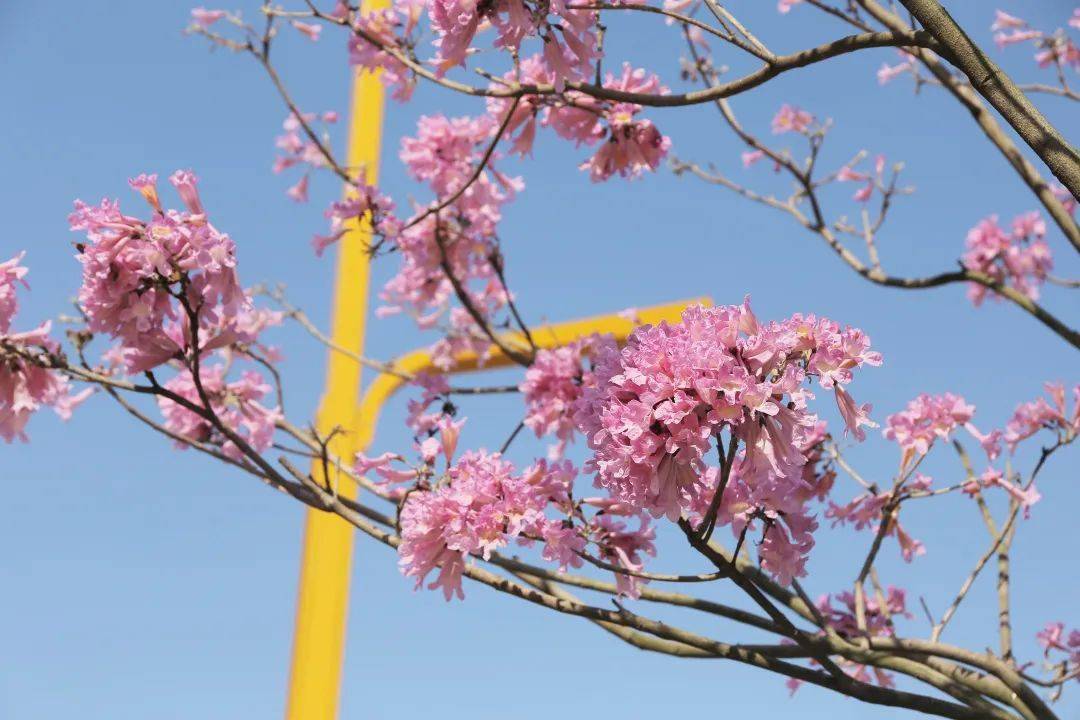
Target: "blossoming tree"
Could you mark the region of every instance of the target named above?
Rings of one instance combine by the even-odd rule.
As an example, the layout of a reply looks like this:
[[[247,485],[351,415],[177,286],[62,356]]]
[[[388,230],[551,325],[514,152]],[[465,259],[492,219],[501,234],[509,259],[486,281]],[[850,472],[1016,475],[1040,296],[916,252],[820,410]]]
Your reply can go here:
[[[677,323],[639,326],[622,345],[600,334],[553,349],[538,348],[508,286],[498,229],[503,209],[525,186],[497,167],[507,155],[530,156],[537,132],[551,132],[581,149],[581,168],[594,182],[621,182],[672,169],[784,214],[870,283],[915,290],[961,282],[975,305],[995,299],[1046,327],[1048,341],[1080,348],[1080,335],[1062,314],[1040,304],[1040,288],[1049,281],[1075,290],[1077,281],[1054,275],[1053,254],[1080,251],[1080,229],[1073,218],[1080,189],[1080,157],[1032,102],[1044,95],[1080,102],[1069,82],[1080,61],[1071,33],[1080,27],[1080,9],[1061,19],[1068,28],[1047,32],[999,10],[990,29],[999,48],[1030,44],[1051,81],[1023,87],[1014,83],[935,0],[901,0],[905,11],[870,0],[780,0],[778,13],[824,12],[836,20],[839,36],[825,44],[779,55],[717,0],[583,2],[516,0],[397,0],[385,10],[367,10],[345,3],[264,4],[258,23],[222,10],[192,10],[191,32],[259,62],[288,106],[275,172],[300,172],[288,196],[306,202],[311,173],[333,173],[351,190],[326,210],[330,230],[313,238],[314,253],[358,239],[347,230],[360,221],[370,230],[369,254],[398,268],[381,293],[382,314],[405,313],[433,335],[432,355],[444,371],[463,353],[503,354],[521,367],[518,385],[452,386],[444,373],[417,375],[406,421],[416,443],[350,459],[334,455],[329,437],[284,414],[277,350],[260,339],[266,327],[297,320],[317,339],[326,339],[281,293],[246,289],[239,279],[237,246],[210,219],[190,170],[169,176],[180,206],[161,197],[155,174],[128,180],[144,206],[135,212],[112,200],[76,204],[70,220],[82,273],[77,324],[61,339],[48,322],[20,331],[15,318],[27,274],[22,253],[0,264],[0,433],[7,442],[24,440],[31,415],[49,406],[64,418],[95,393],[118,403],[137,421],[172,441],[257,478],[301,503],[341,517],[366,535],[396,550],[401,574],[453,601],[473,585],[592,622],[630,646],[679,657],[728,659],[783,676],[792,693],[805,682],[865,701],[948,718],[1056,718],[1052,702],[1080,672],[1080,629],[1053,620],[1037,636],[1046,654],[1039,662],[1013,653],[1009,569],[1012,541],[1041,498],[1040,470],[1080,435],[1080,387],[1047,382],[1045,396],[1026,400],[997,428],[957,394],[921,395],[882,419],[881,442],[900,450],[889,482],[868,481],[844,456],[845,442],[863,442],[879,424],[852,387],[883,360],[864,331],[806,313],[769,321],[742,305],[688,308]],[[772,119],[771,140],[739,120],[729,101],[791,71],[880,47],[894,48],[899,60],[877,71],[881,84],[909,81],[953,96],[1030,191],[1031,210],[1004,224],[991,215],[970,230],[956,267],[923,277],[894,276],[883,267],[876,242],[893,204],[911,190],[900,183],[901,166],[860,152],[839,168],[821,168],[820,153],[832,126],[805,109],[783,104]],[[350,65],[377,72],[401,103],[426,82],[475,99],[475,114],[422,116],[398,156],[429,198],[398,204],[335,156],[320,127],[338,119],[298,108],[270,60],[275,37],[291,31],[347,46]],[[916,622],[908,592],[879,577],[878,560],[889,551],[915,563],[926,547],[905,530],[901,517],[952,493],[969,497],[988,537],[972,568],[958,568],[957,587],[941,611]],[[745,181],[674,155],[678,148],[648,116],[649,108],[715,105],[721,120],[744,145]],[[605,16],[648,12],[686,40],[676,88],[669,88],[652,69],[604,61]],[[817,536],[832,526],[865,531],[866,549],[846,586],[814,600],[803,587]],[[988,650],[948,645],[941,637],[990,560],[996,560],[999,625]],[[458,407],[496,393],[518,393],[525,419],[507,418],[507,441],[498,453],[473,447]],[[657,534],[674,537],[711,568],[705,572],[661,572]],[[358,500],[347,499],[289,461],[295,455],[336,467],[363,491]],[[726,621],[712,638],[649,615],[657,605]],[[939,482],[919,471],[931,453],[955,454],[960,471],[952,482]],[[821,190],[851,182],[856,221],[835,211]],[[735,586],[754,609],[726,605],[707,598],[713,582]],[[532,435],[540,442],[535,462],[518,467],[503,454]],[[750,57],[757,69],[730,79],[720,63],[724,52]],[[831,394],[843,426],[830,429],[818,414]],[[788,196],[777,195],[763,167],[790,181]],[[575,441],[588,448],[581,468],[564,456]],[[574,593],[610,595],[614,606],[592,605]],[[494,46],[490,59],[495,72],[476,66],[474,55]],[[1040,448],[1028,466],[1015,454],[1021,445]],[[394,364],[360,358],[390,373]]]

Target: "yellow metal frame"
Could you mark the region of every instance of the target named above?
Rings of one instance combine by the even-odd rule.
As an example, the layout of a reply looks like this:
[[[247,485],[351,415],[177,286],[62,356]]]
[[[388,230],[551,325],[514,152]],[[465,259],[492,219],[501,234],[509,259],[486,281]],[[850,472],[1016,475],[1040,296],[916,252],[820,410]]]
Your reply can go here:
[[[333,720],[337,717],[343,665],[354,531],[344,520],[330,513],[308,509],[305,523],[286,717],[290,720]],[[326,387],[316,418],[317,429],[324,435],[339,427],[352,432],[334,434],[329,448],[337,457],[350,458],[370,445],[382,406],[408,381],[400,375],[382,372],[369,386],[358,404],[362,365],[343,353],[329,352]],[[366,250],[371,229],[356,221],[339,243],[331,331],[334,344],[362,355],[365,337],[371,261]],[[377,182],[384,99],[384,89],[376,74],[359,73],[354,77],[347,167],[363,169],[367,183]],[[595,333],[609,333],[622,341],[637,324],[677,320],[682,310],[691,303],[711,304],[707,297],[639,310],[634,322],[614,314],[537,327],[531,332],[538,347],[555,347]],[[469,353],[456,357],[453,373],[492,369],[512,364],[510,358],[497,349],[481,366],[477,355]],[[434,368],[430,353],[420,349],[395,360],[394,369],[408,377]],[[510,332],[501,338],[507,346],[527,348],[524,336]],[[364,12],[386,8],[389,0],[364,0]],[[357,489],[351,481],[338,488],[339,494],[354,499]],[[312,472],[317,482],[326,483],[321,463],[313,463]]]

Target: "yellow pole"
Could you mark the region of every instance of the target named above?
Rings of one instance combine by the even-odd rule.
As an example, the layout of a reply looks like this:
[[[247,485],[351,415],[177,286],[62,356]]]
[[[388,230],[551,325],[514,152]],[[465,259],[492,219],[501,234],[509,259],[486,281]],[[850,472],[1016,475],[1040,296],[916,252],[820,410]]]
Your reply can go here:
[[[353,527],[333,514],[309,509],[306,515],[286,720],[334,720],[337,715],[344,655],[351,562],[354,537]],[[365,241],[371,234],[358,221],[339,243],[331,334],[334,344],[362,354],[364,346],[370,267]],[[330,351],[328,356],[327,381],[315,424],[324,436],[337,427],[345,431],[331,439],[331,451],[340,458],[350,458],[370,441],[373,427],[365,417],[356,418],[362,366],[342,353]],[[375,184],[377,177],[384,102],[384,88],[376,75],[364,72],[354,76],[348,145],[348,168],[365,168],[367,183]],[[363,12],[387,7],[388,0],[364,0]],[[341,483],[340,492],[349,497],[356,495],[353,482]],[[315,462],[312,471],[316,480],[325,483],[320,463]]]

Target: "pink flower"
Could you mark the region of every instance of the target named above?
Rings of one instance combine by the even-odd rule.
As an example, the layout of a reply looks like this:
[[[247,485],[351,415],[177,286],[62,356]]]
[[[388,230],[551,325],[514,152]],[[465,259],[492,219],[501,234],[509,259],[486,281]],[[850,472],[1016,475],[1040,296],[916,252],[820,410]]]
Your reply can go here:
[[[853,194],[853,199],[859,202],[866,202],[871,198],[874,188],[873,181],[867,181],[867,183]]]
[[[287,196],[298,203],[307,202],[308,198],[308,192],[309,176],[305,173],[297,183],[286,191]]]
[[[525,378],[519,387],[523,395],[527,409],[524,422],[539,438],[552,433],[560,441],[557,450],[558,455],[572,437],[574,429],[573,406],[581,394],[581,384],[583,376],[582,360],[591,343],[590,339],[559,348],[539,350],[533,363],[525,373]]]
[[[1071,27],[1078,29],[1080,29],[1080,8],[1078,8],[1073,10],[1073,12],[1069,19],[1067,24]]]
[[[765,155],[763,150],[754,150],[752,151],[747,151],[742,153],[741,156],[742,163],[744,168],[748,168],[760,161]]]
[[[1069,214],[1074,214],[1077,207],[1077,201],[1067,189],[1055,182],[1050,184],[1051,193],[1060,201],[1062,205]]]
[[[1003,49],[1008,46],[1042,38],[1042,33],[1035,30],[1017,30],[1009,33],[999,32],[994,35],[994,40],[999,49]]]
[[[901,75],[912,71],[915,66],[915,59],[911,54],[899,49],[897,51],[901,58],[901,62],[895,65],[890,65],[887,63],[883,63],[877,72],[877,78],[879,85],[885,85]]]
[[[0,335],[5,335],[9,332],[12,320],[18,309],[17,287],[20,283],[24,287],[29,287],[24,279],[28,272],[27,268],[19,264],[25,255],[25,251],[0,264]]]
[[[1027,23],[1021,19],[1011,15],[1001,10],[995,10],[995,19],[990,28],[993,31],[997,31],[1009,29],[1013,29],[1025,27]]]
[[[814,121],[814,116],[808,112],[788,104],[783,104],[772,120],[772,133],[779,134],[790,132],[795,132],[806,135]]]
[[[978,485],[985,488],[995,486],[999,487],[1006,491],[1011,497],[1016,502],[1024,509],[1025,516],[1029,516],[1031,506],[1041,499],[1041,495],[1033,484],[1024,488],[1007,479],[1002,472],[993,468],[988,468],[977,478]],[[965,491],[970,492],[969,488],[965,485]]]
[[[849,166],[845,165],[836,173],[836,180],[842,182],[850,181],[861,182],[868,179],[868,175],[854,170]]]
[[[817,418],[806,409],[806,393],[800,386],[812,374],[829,390],[851,381],[853,369],[864,364],[880,364],[880,356],[870,351],[864,334],[824,320],[797,315],[781,323],[760,325],[747,305],[686,309],[679,324],[638,327],[621,350],[611,341],[595,341],[592,376],[585,377],[573,417],[594,455],[586,466],[615,501],[657,517],[701,516],[717,484],[716,470],[705,463],[714,438],[726,429],[740,440],[743,453],[731,477],[718,521],[737,533],[757,518],[773,517],[760,552],[770,571],[785,582],[801,574],[815,524],[803,511],[804,504],[819,491],[803,477],[822,435]]]
[[[395,238],[400,231],[401,223],[393,214],[395,207],[393,201],[369,185],[357,184],[351,190],[350,196],[345,200],[333,202],[323,214],[329,219],[330,230],[328,236],[314,235],[312,244],[317,256],[321,256],[325,250],[343,237],[351,226],[356,227],[362,218],[366,218],[376,235],[385,238]]]
[[[221,10],[208,10],[202,7],[198,7],[191,10],[191,14],[193,22],[205,28],[207,28],[226,16],[226,12]]]
[[[0,437],[9,443],[17,439],[26,441],[25,427],[32,415],[42,407],[50,406],[64,420],[69,419],[72,409],[92,394],[92,388],[73,396],[69,394],[70,388],[67,378],[48,367],[50,355],[58,350],[58,344],[49,337],[50,323],[46,322],[29,332],[11,333],[11,325],[18,308],[17,285],[27,287],[25,279],[28,269],[20,265],[24,252],[0,264]]]
[[[415,87],[415,76],[407,66],[381,46],[405,52],[402,35],[408,35],[415,27],[423,8],[419,2],[408,3],[395,3],[393,7],[380,10],[372,10],[362,15],[358,13],[354,22],[357,30],[378,41],[379,45],[368,41],[358,33],[349,34],[348,44],[350,65],[372,70],[380,70],[379,76],[384,85],[394,88],[392,97],[399,102],[408,101]]]
[[[1011,452],[1015,452],[1017,445],[1044,429],[1061,433],[1066,439],[1075,437],[1080,431],[1080,384],[1073,388],[1073,409],[1070,414],[1066,407],[1066,392],[1063,384],[1047,383],[1043,385],[1051,401],[1041,398],[1018,405],[1013,415],[1008,422],[1004,434],[1004,439]]]
[[[245,371],[237,381],[227,381],[225,366],[221,364],[202,369],[200,373],[201,385],[209,400],[210,406],[223,425],[257,452],[265,451],[271,445],[277,422],[282,416],[279,407],[269,408],[260,402],[272,389],[257,372]],[[235,441],[205,418],[168,398],[158,397],[158,403],[167,429],[189,440],[220,446],[226,456],[236,460],[245,454]],[[202,408],[203,403],[192,373],[184,371],[165,384],[165,389]],[[185,450],[188,444],[177,441],[176,447]]]
[[[921,455],[926,454],[936,439],[948,440],[952,432],[970,422],[976,407],[967,403],[962,397],[948,393],[934,396],[923,393],[908,403],[906,409],[888,417],[883,435],[888,439],[897,442],[904,451]]]
[[[1045,628],[1036,634],[1036,638],[1044,650],[1044,656],[1049,659],[1052,652],[1061,652],[1067,655],[1060,660],[1068,662],[1072,669],[1080,665],[1080,630],[1074,629],[1070,631],[1066,639],[1064,632],[1064,622],[1047,623]]]
[[[180,196],[182,201],[188,209],[190,213],[200,215],[205,215],[197,189],[197,178],[190,170],[177,170],[174,174],[170,176],[169,180]],[[155,179],[157,176],[149,176]]]
[[[860,442],[865,440],[865,432],[861,430],[861,426],[873,428],[879,426],[869,418],[869,413],[872,409],[871,404],[856,405],[853,399],[839,386],[835,386],[834,391],[835,397],[846,427],[845,432],[850,431]]]
[[[194,175],[180,170],[171,179],[188,208],[188,213],[169,209],[163,213],[154,207],[157,197],[151,176],[140,176],[131,183],[149,202],[154,215],[146,221],[121,213],[117,202],[104,201],[96,208],[77,201],[69,220],[72,230],[86,232],[87,243],[81,247],[79,259],[83,266],[83,282],[78,297],[90,331],[107,334],[120,342],[131,372],[147,370],[187,350],[191,337],[191,309],[201,329],[201,351],[222,343],[231,335],[230,324],[250,302],[240,286],[236,273],[235,246],[231,239],[208,222],[197,193]],[[182,293],[186,310],[176,297]]]
[[[1053,266],[1049,247],[1043,238],[1046,231],[1045,223],[1037,212],[1030,212],[1019,216],[1012,221],[1012,234],[1007,234],[998,223],[996,214],[979,222],[967,235],[967,250],[962,257],[962,264],[970,270],[982,273],[994,280],[1006,284],[1033,299],[1039,298],[1039,290]],[[968,295],[976,306],[980,305],[990,291],[979,283],[969,283]]]
[[[604,108],[603,116],[608,126],[607,138],[593,157],[581,165],[582,169],[589,169],[592,181],[604,181],[616,173],[623,177],[636,178],[647,170],[655,170],[670,148],[670,139],[660,133],[651,121],[635,117],[643,110],[641,106],[631,103],[615,103]],[[669,91],[662,86],[657,76],[639,68],[635,69],[628,63],[624,63],[621,77],[616,77],[609,73],[605,80],[605,87],[631,92],[647,94],[665,94]],[[593,130],[589,130],[588,134],[578,139],[584,139],[592,136]]]
[[[322,30],[322,26],[318,24],[306,23],[294,20],[290,23],[295,29],[305,35],[310,40],[314,43],[318,41]]]
[[[800,4],[804,0],[779,0],[777,7],[779,13],[783,14],[787,14],[795,5]]]
[[[454,596],[465,597],[460,582],[467,555],[487,557],[516,537],[525,536],[531,538],[552,536],[556,543],[569,541],[546,529],[550,522],[544,514],[553,487],[543,480],[549,476],[545,467],[525,475],[515,475],[513,466],[498,454],[469,451],[448,472],[449,482],[430,490],[419,490],[408,495],[400,516],[402,542],[399,548],[399,566],[406,576],[416,578],[418,589],[433,570],[439,570],[439,576],[427,586],[431,589],[442,588],[447,601]]]

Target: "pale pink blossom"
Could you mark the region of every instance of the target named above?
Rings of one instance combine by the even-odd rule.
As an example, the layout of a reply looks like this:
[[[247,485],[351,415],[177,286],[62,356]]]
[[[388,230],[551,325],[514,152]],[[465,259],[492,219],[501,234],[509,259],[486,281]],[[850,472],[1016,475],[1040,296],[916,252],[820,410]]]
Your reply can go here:
[[[1080,383],[1072,389],[1073,405],[1071,412],[1066,408],[1066,390],[1064,385],[1059,383],[1045,383],[1045,388],[1049,401],[1044,397],[1018,405],[1014,413],[1007,423],[1004,434],[1004,439],[1012,453],[1020,443],[1042,430],[1060,433],[1066,439],[1075,438],[1080,432]]]
[[[222,10],[208,10],[202,7],[198,7],[191,10],[191,16],[194,23],[204,28],[207,28],[226,16],[226,12]]]
[[[1061,660],[1067,661],[1072,668],[1080,667],[1080,630],[1076,629],[1071,630],[1066,637],[1064,623],[1060,622],[1047,623],[1044,629],[1035,634],[1037,640],[1044,650],[1044,657],[1051,658],[1053,653],[1058,652],[1066,654]]]
[[[815,120],[814,116],[808,112],[792,105],[784,104],[772,119],[772,133],[779,134],[790,132],[796,132],[802,134],[806,134]]]
[[[573,408],[580,395],[584,372],[582,365],[583,357],[591,343],[587,340],[554,349],[543,349],[538,352],[532,364],[526,371],[524,380],[519,386],[526,405],[525,425],[539,437],[551,434],[559,440],[558,455],[574,433]]]
[[[655,170],[669,151],[671,143],[649,120],[636,117],[644,109],[638,104],[621,102],[599,106],[608,128],[607,134],[595,155],[579,167],[589,170],[592,181],[603,181],[615,174],[633,179],[648,170]],[[668,90],[655,75],[624,62],[621,75],[607,74],[604,84],[607,88],[642,94],[667,94]],[[591,128],[587,122],[574,132],[561,131],[564,136],[574,136],[580,142],[596,137],[595,121]],[[552,121],[557,130],[566,123],[566,113],[553,113]],[[575,120],[584,118],[575,114]]]
[[[1008,478],[1001,471],[991,467],[986,470],[963,489],[970,494],[975,494],[976,488],[1001,487],[1017,503],[1023,508],[1025,516],[1029,516],[1031,507],[1041,499],[1041,495],[1032,482],[1025,487],[1020,486]]]
[[[20,264],[25,254],[24,252],[0,264],[0,335],[7,334],[10,329],[12,320],[18,309],[17,288],[20,284],[24,287],[28,287],[25,278],[29,270]]]
[[[871,197],[874,190],[874,186],[873,181],[867,181],[865,185],[855,192],[852,197],[858,202],[867,202]]]
[[[892,65],[885,63],[882,64],[877,72],[877,78],[879,85],[885,85],[900,76],[907,73],[912,72],[915,67],[915,58],[908,52],[898,49],[897,52],[901,59],[899,63]]]
[[[388,8],[357,13],[354,22],[356,29],[379,43],[370,42],[357,32],[351,33],[348,40],[349,64],[374,71],[379,70],[378,76],[385,86],[393,88],[392,98],[400,102],[409,100],[415,87],[416,81],[414,73],[400,60],[384,48],[388,48],[403,52],[405,48],[405,40],[415,28],[423,7],[419,2],[403,3],[399,2]]]
[[[304,174],[297,183],[286,191],[287,196],[296,202],[300,203],[307,202],[308,198],[309,175]]]
[[[777,8],[779,13],[786,14],[795,6],[804,1],[802,0],[778,0]]]
[[[1011,15],[999,9],[995,11],[995,19],[990,28],[992,31],[996,31],[1021,28],[1027,25],[1025,21],[1017,17]]]
[[[1046,225],[1037,212],[1031,212],[1019,216],[1013,220],[1011,233],[1007,233],[998,223],[997,216],[993,215],[981,221],[968,232],[966,243],[967,249],[962,258],[962,263],[967,269],[987,275],[992,280],[1003,283],[1019,291],[1031,299],[1038,299],[1040,287],[1053,267],[1053,262],[1048,244],[1044,240]],[[968,296],[977,307],[990,292],[982,283],[969,283]]]
[[[741,154],[741,160],[744,168],[748,168],[755,164],[765,157],[764,151],[760,150],[755,150],[751,151],[746,151]]]
[[[265,451],[272,443],[277,421],[283,418],[280,409],[262,404],[263,399],[272,389],[256,371],[244,371],[237,380],[228,380],[225,365],[217,364],[200,370],[200,384],[209,401],[209,406],[229,433],[225,433],[211,421],[167,397],[158,397],[158,404],[164,418],[164,426],[173,433],[191,441],[219,446],[228,458],[239,459],[246,454],[236,438],[257,452]],[[165,389],[199,407],[205,407],[201,394],[192,374],[185,370],[164,385]],[[176,448],[187,449],[188,443],[177,441]]]
[[[9,443],[17,439],[26,441],[25,427],[31,416],[42,407],[51,407],[64,420],[69,419],[72,409],[92,394],[92,389],[85,390],[76,395],[71,395],[68,380],[60,373],[49,368],[49,357],[60,348],[49,335],[51,325],[47,321],[32,331],[11,333],[11,325],[18,309],[17,286],[27,287],[25,278],[29,270],[21,264],[24,253],[0,263],[0,437]]]
[[[69,220],[72,231],[86,232],[87,243],[80,245],[79,259],[83,266],[83,281],[78,300],[90,330],[112,336],[136,362],[128,371],[147,370],[185,351],[191,340],[191,310],[198,309],[194,314],[201,330],[201,351],[211,345],[250,302],[239,283],[236,272],[235,246],[229,236],[217,230],[207,219],[197,192],[195,176],[180,170],[170,178],[189,211],[157,210],[153,176],[139,176],[131,184],[146,198],[154,213],[148,221],[121,213],[117,202],[105,200],[96,207],[77,201]],[[186,310],[176,297],[182,292]]]
[[[976,408],[968,403],[962,397],[949,393],[934,396],[924,393],[909,402],[904,410],[888,416],[883,436],[894,441],[906,452],[924,456],[936,440],[948,440],[954,431],[970,423]]]
[[[1008,33],[1002,32],[994,34],[994,40],[999,49],[1003,49],[1011,45],[1022,43],[1029,41],[1038,39],[1042,37],[1042,33],[1036,30],[1016,30]]]
[[[427,586],[431,589],[441,588],[447,601],[455,595],[462,599],[461,578],[467,557],[471,555],[487,558],[516,538],[532,539],[550,536],[557,542],[574,542],[547,529],[551,521],[544,514],[553,493],[557,496],[564,492],[565,467],[549,469],[545,466],[521,475],[516,474],[514,467],[497,453],[469,451],[448,470],[448,481],[430,490],[418,490],[409,494],[400,515],[402,541],[399,547],[399,566],[406,576],[415,578],[419,588],[430,573],[437,570],[439,575]],[[560,474],[554,486],[548,480],[551,471]],[[552,551],[564,558],[564,552]]]
[[[801,575],[816,524],[802,510],[811,495],[802,481],[811,450],[820,439],[818,420],[806,408],[807,393],[800,385],[814,375],[825,389],[838,389],[852,380],[852,370],[863,364],[880,364],[880,355],[869,350],[867,338],[859,331],[809,316],[795,316],[783,322],[761,325],[747,305],[686,309],[679,324],[637,327],[622,350],[610,342],[597,341],[594,347],[594,369],[575,405],[575,421],[594,453],[586,467],[617,502],[676,521],[683,513],[700,513],[711,497],[717,481],[715,469],[705,464],[714,437],[727,428],[738,437],[744,450],[729,482],[719,520],[737,532],[760,516],[774,518],[761,546],[762,560],[782,581]]]
[[[295,29],[304,35],[313,42],[318,42],[322,29],[322,25],[311,23],[305,23],[294,19],[291,24]]]

